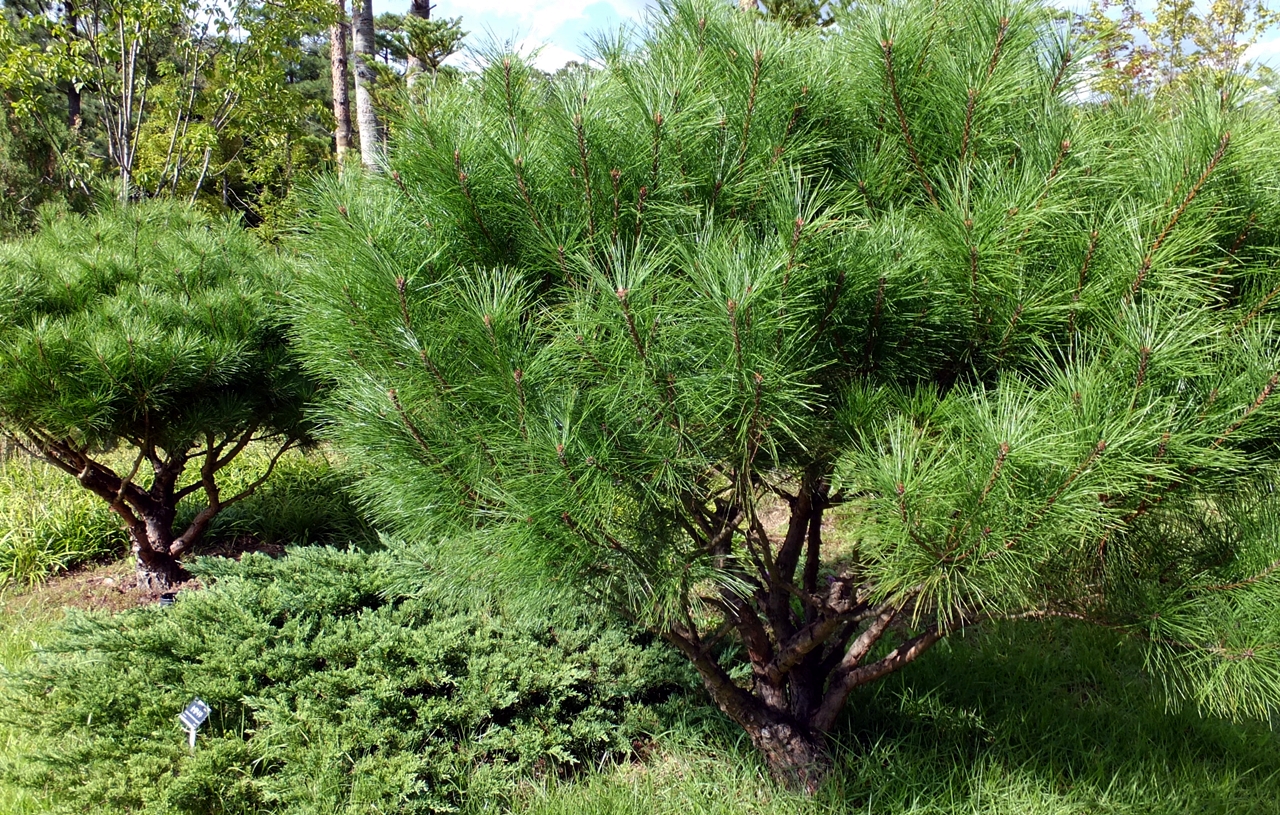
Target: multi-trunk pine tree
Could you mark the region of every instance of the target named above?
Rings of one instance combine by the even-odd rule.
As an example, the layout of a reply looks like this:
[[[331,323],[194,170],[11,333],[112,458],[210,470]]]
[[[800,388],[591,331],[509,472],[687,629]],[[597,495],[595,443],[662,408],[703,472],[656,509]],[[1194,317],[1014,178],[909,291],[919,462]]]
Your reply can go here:
[[[0,430],[28,451],[67,473],[108,504],[130,535],[140,586],[162,590],[184,575],[177,559],[198,541],[218,512],[250,495],[267,478],[279,457],[305,440],[308,426],[301,409],[316,389],[290,359],[278,310],[282,271],[267,250],[235,223],[213,221],[177,204],[155,202],[111,210],[89,218],[69,216],[46,222],[35,237],[0,247]],[[268,445],[274,452],[261,477],[237,491],[224,492],[221,471],[251,444]],[[188,498],[201,504],[189,522],[178,528],[178,503]]]
[[[1150,650],[1152,673],[1178,697],[1228,715],[1263,714],[1280,698],[1280,539],[1272,487],[1279,451],[1280,140],[1273,115],[1230,93],[1185,93],[1165,103],[1095,104],[1079,89],[1088,56],[1039,4],[931,1],[863,5],[828,32],[785,29],[715,3],[679,3],[638,42],[609,48],[598,70],[573,73],[552,84],[516,58],[495,61],[472,79],[433,94],[392,151],[384,178],[347,179],[318,192],[302,250],[309,258],[297,302],[299,336],[312,369],[332,382],[331,434],[361,467],[364,495],[383,521],[471,556],[466,563],[514,586],[533,582],[580,592],[659,632],[693,662],[717,705],[744,728],[780,776],[812,788],[828,766],[824,742],[853,690],[903,667],[950,633],[994,619],[1063,616],[1124,629]]]

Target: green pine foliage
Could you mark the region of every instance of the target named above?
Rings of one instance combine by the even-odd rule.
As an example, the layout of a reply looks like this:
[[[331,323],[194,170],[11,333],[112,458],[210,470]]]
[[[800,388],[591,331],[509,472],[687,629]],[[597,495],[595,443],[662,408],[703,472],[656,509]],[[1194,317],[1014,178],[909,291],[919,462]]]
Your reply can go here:
[[[116,512],[132,539],[142,567],[169,580],[174,576],[173,558],[196,542],[219,511],[251,495],[282,453],[304,441],[308,426],[302,408],[316,388],[289,357],[278,307],[286,270],[255,238],[231,221],[216,221],[175,203],[153,202],[106,210],[91,217],[67,216],[47,221],[36,236],[0,248],[0,428],[27,450],[74,477]],[[275,446],[258,479],[232,492],[218,475],[249,445],[269,441]],[[189,524],[174,528],[176,505],[190,495],[203,502]],[[117,447],[126,451],[119,463],[103,457]]]
[[[563,774],[625,758],[657,725],[660,703],[688,686],[689,676],[662,647],[576,610],[539,611],[511,606],[483,588],[467,592],[421,574],[431,568],[421,554],[402,547],[370,554],[316,547],[293,550],[282,560],[247,554],[240,562],[206,559],[193,568],[211,588],[181,594],[176,604],[107,615],[72,614],[23,672],[7,680],[0,709],[7,725],[24,734],[29,751],[6,769],[13,782],[49,794],[64,812],[233,813],[444,812],[508,800],[518,778]],[[213,708],[191,755],[176,714],[195,696]]]
[[[20,434],[30,428],[100,448],[131,439],[146,439],[163,448],[187,449],[208,430],[244,424],[281,402],[295,411],[279,415],[281,428],[296,420],[297,408],[288,395],[298,375],[286,363],[278,325],[272,325],[272,298],[282,278],[262,249],[234,223],[214,221],[189,208],[165,202],[151,202],[86,218],[69,214],[47,220],[35,237],[5,246],[0,261],[0,328],[4,341],[0,402],[7,427]]]
[[[1152,671],[1177,698],[1232,716],[1268,715],[1280,694],[1280,552],[1274,519],[1279,403],[1280,132],[1274,114],[1232,89],[1186,89],[1171,103],[1095,104],[1084,90],[1089,54],[1043,5],[1020,2],[908,2],[861,5],[828,31],[791,30],[715,4],[673,2],[639,37],[601,43],[600,68],[547,80],[516,57],[495,58],[475,76],[434,93],[408,122],[382,176],[322,183],[297,245],[308,263],[297,291],[297,337],[310,368],[333,384],[329,433],[362,470],[361,495],[381,523],[470,555],[473,569],[502,585],[570,586],[660,631],[693,661],[719,703],[770,753],[769,733],[828,730],[852,688],[894,671],[955,630],[1006,617],[1071,616],[1129,632],[1148,645]],[[725,633],[746,645],[723,665],[713,657]],[[822,539],[831,512],[842,518],[843,541]]]

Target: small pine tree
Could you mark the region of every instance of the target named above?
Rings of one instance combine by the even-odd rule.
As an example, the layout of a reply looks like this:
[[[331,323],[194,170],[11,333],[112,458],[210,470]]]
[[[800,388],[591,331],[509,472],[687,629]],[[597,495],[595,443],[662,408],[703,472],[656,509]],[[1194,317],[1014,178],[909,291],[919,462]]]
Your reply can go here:
[[[812,788],[829,765],[823,744],[852,690],[907,665],[949,634],[993,619],[1063,616],[1124,629],[1150,649],[1152,672],[1175,694],[1222,714],[1265,714],[1280,696],[1280,508],[1272,493],[1280,434],[1280,342],[1275,311],[1280,283],[1280,133],[1271,118],[1227,93],[1186,91],[1173,106],[1093,104],[1079,91],[1085,52],[1050,10],[1032,2],[909,2],[859,5],[835,30],[790,29],[711,3],[676,3],[638,44],[607,44],[599,71],[569,73],[550,84],[513,56],[432,97],[406,127],[384,178],[333,181],[315,195],[297,325],[310,366],[336,386],[329,409],[333,436],[362,468],[364,497],[383,522],[465,553],[498,584],[570,587],[654,629],[690,659],[719,707],[744,728],[779,776]]]
[[[315,387],[290,360],[276,309],[281,270],[254,238],[232,222],[216,222],[178,204],[155,202],[108,210],[90,217],[68,216],[46,221],[36,236],[0,248],[0,428],[26,450],[71,475],[110,505],[130,536],[141,585],[161,590],[184,575],[176,559],[196,543],[219,511],[249,496],[266,479],[280,456],[307,438],[302,408]],[[260,442],[275,445],[275,454],[259,479],[232,496],[222,493],[218,474],[249,445]],[[184,529],[175,529],[178,503],[189,496],[203,496],[204,503]],[[148,485],[138,478],[149,470]]]

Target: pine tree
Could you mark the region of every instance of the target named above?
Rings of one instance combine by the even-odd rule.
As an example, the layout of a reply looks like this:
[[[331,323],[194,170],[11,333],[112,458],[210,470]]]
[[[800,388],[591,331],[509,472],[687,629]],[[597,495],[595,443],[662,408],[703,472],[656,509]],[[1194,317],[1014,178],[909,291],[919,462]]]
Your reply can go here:
[[[678,2],[638,42],[606,44],[601,71],[568,73],[551,83],[516,57],[495,59],[477,76],[433,94],[404,128],[385,177],[335,180],[316,192],[305,238],[297,331],[309,365],[334,385],[328,428],[363,473],[362,495],[384,524],[440,544],[497,585],[580,592],[661,634],[692,661],[717,705],[747,731],[778,776],[812,789],[829,766],[824,743],[852,690],[903,667],[949,634],[991,620],[1061,616],[1124,630],[1149,651],[1152,674],[1178,699],[1230,716],[1266,715],[1280,694],[1280,509],[1272,489],[1278,456],[1280,151],[1274,116],[1230,94],[1186,88],[1175,105],[1093,104],[1081,89],[1085,51],[1049,9],[1031,2],[903,2],[860,5],[834,29],[788,29],[713,3]]]
[[[130,536],[140,585],[161,590],[184,576],[177,558],[197,543],[217,513],[251,495],[267,478],[281,455],[305,440],[308,426],[301,409],[315,388],[289,358],[277,309],[281,270],[254,238],[232,222],[215,222],[179,205],[156,202],[107,211],[92,217],[69,216],[46,222],[35,237],[0,247],[0,430],[28,451],[69,474],[110,505]],[[254,442],[274,445],[275,452],[260,478],[234,494],[223,493],[220,472]],[[204,500],[185,528],[175,528],[180,500]]]

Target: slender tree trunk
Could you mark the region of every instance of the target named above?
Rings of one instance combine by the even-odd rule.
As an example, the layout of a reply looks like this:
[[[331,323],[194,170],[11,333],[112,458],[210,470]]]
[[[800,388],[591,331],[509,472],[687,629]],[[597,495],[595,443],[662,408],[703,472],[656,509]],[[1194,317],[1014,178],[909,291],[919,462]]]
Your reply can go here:
[[[370,170],[376,170],[380,142],[379,124],[374,107],[372,90],[376,77],[374,62],[376,58],[375,33],[371,0],[352,0],[355,90],[361,157],[363,165]]]
[[[420,77],[428,68],[421,58],[411,52],[407,57],[406,78],[407,87],[412,88]],[[407,15],[425,20],[429,20],[432,6],[429,0],[411,0]]]
[[[335,129],[335,151],[339,167],[344,166],[350,146],[352,132],[349,95],[347,41],[350,31],[350,25],[346,20],[345,0],[335,0],[337,9],[337,19],[330,31],[331,65],[333,109],[336,124]]]
[[[67,97],[68,126],[74,131],[79,129],[82,117],[81,93],[74,78],[68,80],[66,93]],[[78,17],[75,0],[64,0],[64,9],[65,19],[70,41],[77,37]]]

